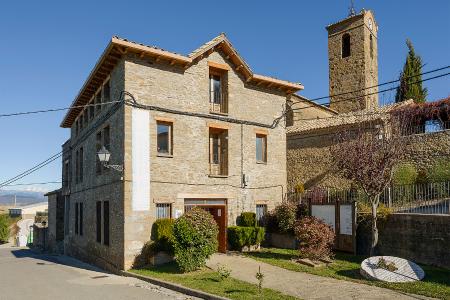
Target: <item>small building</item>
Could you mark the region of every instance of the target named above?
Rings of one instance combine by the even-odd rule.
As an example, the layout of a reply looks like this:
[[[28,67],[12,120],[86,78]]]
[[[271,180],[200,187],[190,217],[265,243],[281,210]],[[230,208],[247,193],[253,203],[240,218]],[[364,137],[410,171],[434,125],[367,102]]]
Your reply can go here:
[[[20,217],[23,219],[34,219],[36,215],[37,212],[44,212],[48,211],[48,202],[38,202],[40,203],[36,203],[25,206],[19,207],[10,208],[9,211],[9,215],[12,217]]]

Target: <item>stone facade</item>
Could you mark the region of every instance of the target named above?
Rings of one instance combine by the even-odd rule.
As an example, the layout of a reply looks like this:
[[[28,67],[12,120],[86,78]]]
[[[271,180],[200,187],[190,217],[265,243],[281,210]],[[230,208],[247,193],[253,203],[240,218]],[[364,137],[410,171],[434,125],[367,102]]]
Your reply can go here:
[[[176,217],[177,212],[184,212],[186,199],[225,199],[228,225],[234,225],[239,214],[244,211],[255,211],[257,203],[266,204],[269,210],[282,201],[286,188],[286,135],[283,123],[271,128],[274,119],[282,115],[289,92],[273,87],[248,83],[223,51],[219,48],[208,52],[194,63],[187,67],[132,53],[125,53],[110,74],[111,99],[118,99],[121,91],[127,91],[133,95],[138,104],[161,108],[148,110],[149,149],[150,175],[148,198],[139,202],[149,205],[148,209],[136,209],[133,205],[133,156],[133,149],[140,141],[133,139],[133,111],[144,109],[122,104],[105,105],[100,114],[78,133],[73,121],[69,146],[71,171],[70,186],[65,192],[66,201],[70,202],[68,213],[68,231],[65,239],[66,253],[76,256],[111,270],[130,268],[142,247],[150,238],[152,224],[156,219],[156,203],[166,203],[171,205],[171,217]],[[218,115],[210,113],[209,98],[209,63],[227,66],[228,119],[217,119]],[[228,130],[228,176],[210,176],[209,171],[209,128],[220,128]],[[110,170],[103,170],[102,175],[96,174],[96,133],[110,125],[111,164],[124,164],[124,174]],[[110,246],[96,242],[96,201],[110,201]],[[173,123],[173,155],[160,155],[157,151],[157,119]],[[267,135],[267,163],[256,162],[256,134],[261,132]],[[82,147],[84,152],[83,163],[83,182],[77,183],[75,179],[75,153]],[[83,203],[83,235],[75,234],[75,203]],[[247,186],[242,185],[242,177],[247,178]]]
[[[377,40],[378,29],[372,12],[363,10],[360,14],[349,17],[327,27],[328,35],[329,80],[329,91],[330,95],[347,94],[336,96],[332,96],[330,103],[330,108],[342,113],[352,111],[374,108],[378,106],[378,94],[364,96],[364,95],[378,92],[378,87],[368,88],[378,84],[378,63]],[[350,36],[350,55],[343,58],[343,41],[344,35]]]
[[[389,255],[396,256],[408,259],[418,263],[433,265],[446,268],[450,268],[450,258],[448,255],[448,249],[450,249],[450,233],[448,229],[450,226],[450,215],[435,215],[413,214],[391,214],[380,230],[378,248],[378,252],[382,255]],[[361,249],[357,250],[366,256],[370,243],[370,233],[362,233],[358,237]]]

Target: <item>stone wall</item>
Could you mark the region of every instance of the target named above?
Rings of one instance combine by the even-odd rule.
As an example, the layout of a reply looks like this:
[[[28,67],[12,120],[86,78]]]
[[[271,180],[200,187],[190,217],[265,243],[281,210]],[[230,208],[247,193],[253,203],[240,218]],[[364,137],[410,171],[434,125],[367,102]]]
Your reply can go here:
[[[378,95],[363,96],[364,94],[375,93],[379,88],[365,89],[368,87],[374,86],[378,84],[378,72],[377,29],[372,11],[365,11],[365,12],[339,22],[328,27],[329,87],[330,95],[335,95],[345,93],[352,91],[359,91],[352,93],[332,97],[330,107],[340,113],[370,108],[378,105]],[[347,33],[350,37],[350,44],[351,54],[347,57],[342,57],[342,36]],[[371,31],[368,27],[369,18],[372,19],[373,27]],[[357,98],[350,101],[346,101],[350,98]],[[372,54],[371,51],[371,42],[372,44]]]
[[[152,111],[149,111],[151,184],[150,211],[133,211],[131,205],[131,153],[132,149],[131,130],[131,107],[125,107],[125,197],[124,201],[125,217],[125,268],[129,268],[145,242],[150,239],[151,227],[156,217],[156,202],[172,203],[172,216],[176,210],[184,211],[184,198],[223,198],[227,200],[228,224],[233,226],[238,215],[243,211],[256,211],[256,203],[266,203],[269,210],[282,201],[283,194],[286,190],[286,137],[284,127],[280,125],[273,129],[250,125],[244,125],[198,117]],[[224,64],[230,64],[220,52],[213,52],[185,70],[165,63],[159,64],[130,55],[125,63],[125,88],[134,95],[138,103],[169,108],[180,111],[209,114],[209,72],[208,61]],[[228,72],[228,117],[271,125],[275,118],[281,115],[286,101],[286,94],[268,89],[248,85],[231,66]],[[228,130],[228,177],[209,177],[209,126],[219,126]],[[156,121],[159,117],[173,122],[173,156],[158,156],[156,146]],[[256,163],[255,144],[256,132],[267,131],[267,142],[268,160],[266,164]],[[243,173],[249,177],[248,187],[242,190],[241,181]]]
[[[76,136],[74,126],[71,130],[70,148],[71,156],[70,196],[66,197],[69,208],[68,223],[69,228],[65,238],[65,249],[67,254],[72,255],[110,270],[123,269],[124,222],[123,209],[123,184],[120,173],[112,170],[103,170],[101,175],[96,174],[97,151],[96,146],[96,134],[107,126],[110,125],[110,133],[111,155],[110,164],[123,164],[124,106],[117,108],[113,105],[104,105],[100,113]],[[110,211],[110,246],[105,245],[96,241],[96,201],[109,201]],[[122,59],[111,73],[110,81],[111,91],[111,99],[119,99],[120,93],[124,88],[124,62]],[[83,146],[84,155],[83,160],[83,182],[75,183],[75,152]],[[75,203],[83,203],[83,235],[75,234]]]
[[[334,143],[333,139],[336,134],[338,129],[327,128],[308,133],[289,135],[287,139],[287,158],[288,190],[290,191],[296,184],[301,183],[307,188],[318,186],[329,187],[343,189],[350,187],[350,182],[342,178],[339,174],[337,169],[333,167],[330,151],[330,146]],[[426,169],[432,167],[438,160],[450,155],[450,131],[439,132],[413,135],[405,138],[405,148],[406,156],[405,161],[411,162],[419,169]]]
[[[450,258],[449,254],[450,244],[450,215],[432,215],[410,214],[391,214],[380,232],[379,241],[379,250],[382,255],[390,255],[405,258],[420,263],[445,267],[450,269]]]

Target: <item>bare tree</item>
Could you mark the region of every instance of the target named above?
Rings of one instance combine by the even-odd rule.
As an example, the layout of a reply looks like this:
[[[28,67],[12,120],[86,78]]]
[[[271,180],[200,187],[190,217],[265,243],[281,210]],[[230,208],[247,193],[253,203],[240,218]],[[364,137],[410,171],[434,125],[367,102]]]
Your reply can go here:
[[[380,118],[367,117],[367,120],[362,120],[355,126],[339,132],[336,138],[336,143],[330,148],[332,160],[335,166],[342,174],[345,178],[350,180],[360,187],[365,193],[371,205],[372,215],[372,234],[370,254],[373,255],[374,250],[378,242],[377,214],[377,210],[380,200],[380,195],[391,182],[395,164],[403,157],[401,132],[399,122],[396,122],[397,118],[388,114]]]

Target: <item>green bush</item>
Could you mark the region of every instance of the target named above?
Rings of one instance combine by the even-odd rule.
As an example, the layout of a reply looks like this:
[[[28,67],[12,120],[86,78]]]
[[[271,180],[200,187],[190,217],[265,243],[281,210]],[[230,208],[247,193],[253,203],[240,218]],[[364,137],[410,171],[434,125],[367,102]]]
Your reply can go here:
[[[437,182],[450,181],[450,160],[448,159],[439,159],[427,170],[429,175],[429,180],[432,182]]]
[[[174,253],[173,242],[173,231],[175,220],[166,218],[164,219],[159,219],[155,221],[152,227],[151,238],[155,243],[155,251],[163,251],[172,254]]]
[[[1,215],[0,216],[0,243],[4,243],[8,242],[10,235],[10,219],[8,215],[4,214],[3,214]]]
[[[242,212],[239,218],[239,226],[248,227],[255,227],[256,225],[256,214],[253,212]]]
[[[174,238],[174,247],[175,259],[179,267],[182,272],[188,272],[196,270],[204,266],[208,257],[217,251],[218,245],[218,226],[211,214],[200,208],[194,208],[175,221],[173,234]]]
[[[280,232],[285,233],[292,233],[294,228],[295,220],[296,222],[297,206],[293,203],[285,201],[279,205],[275,208],[275,213],[278,225]]]
[[[418,172],[416,168],[413,164],[409,163],[403,163],[395,167],[393,177],[393,183],[396,185],[407,185],[414,184],[416,181],[418,176]]]
[[[253,227],[233,226],[229,226],[228,229],[228,242],[230,246],[233,250],[241,250],[244,246],[248,246],[259,245],[264,240],[265,234],[265,229],[262,227]]]
[[[144,267],[150,263],[150,257],[152,257],[157,252],[154,242],[148,241],[150,242],[145,243],[140,253],[136,256],[133,264],[133,268],[140,268]]]

